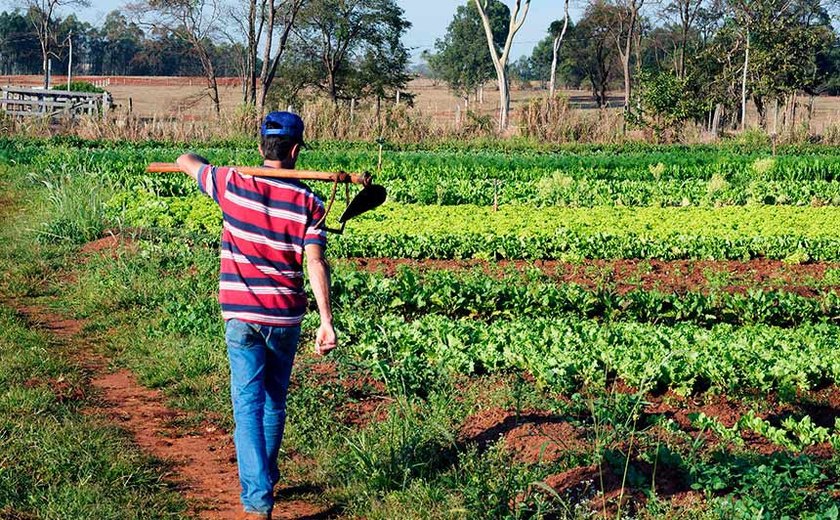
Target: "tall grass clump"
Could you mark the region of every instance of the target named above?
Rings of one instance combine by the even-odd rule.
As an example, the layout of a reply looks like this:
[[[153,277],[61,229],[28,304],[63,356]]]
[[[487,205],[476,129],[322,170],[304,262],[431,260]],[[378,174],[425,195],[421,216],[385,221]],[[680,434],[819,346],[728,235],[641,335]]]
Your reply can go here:
[[[622,130],[622,116],[620,112],[612,112],[605,110],[584,111],[571,108],[568,98],[564,96],[556,96],[552,98],[536,98],[529,101],[522,109],[519,123],[520,134],[524,137],[555,143],[588,142],[617,143],[625,140]]]
[[[420,142],[437,137],[437,133],[431,122],[431,118],[418,109],[409,107],[405,104],[395,105],[385,102],[378,107],[374,104],[359,104],[353,107],[345,103],[334,103],[327,100],[319,100],[303,105],[299,110],[306,127],[307,137],[314,140],[370,140],[381,138],[396,142]]]
[[[41,174],[32,174],[32,180],[40,184],[46,189],[45,208],[46,217],[38,232],[39,240],[50,243],[60,243],[81,244],[99,238],[105,229],[107,220],[105,201],[111,197],[113,189],[104,183],[101,178],[89,173],[85,173],[47,170]]]

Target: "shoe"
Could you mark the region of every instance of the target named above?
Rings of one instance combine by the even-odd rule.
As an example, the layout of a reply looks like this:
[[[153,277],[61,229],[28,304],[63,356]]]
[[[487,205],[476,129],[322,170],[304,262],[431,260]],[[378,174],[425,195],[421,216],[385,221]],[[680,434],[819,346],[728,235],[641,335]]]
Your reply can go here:
[[[271,520],[271,513],[261,513],[242,511],[235,518],[235,520]]]

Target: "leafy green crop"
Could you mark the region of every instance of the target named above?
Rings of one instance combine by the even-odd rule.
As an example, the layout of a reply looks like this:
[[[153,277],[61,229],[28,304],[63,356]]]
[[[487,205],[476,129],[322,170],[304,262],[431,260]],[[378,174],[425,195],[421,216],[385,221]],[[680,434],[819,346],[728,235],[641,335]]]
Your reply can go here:
[[[619,155],[611,149],[591,149],[584,153],[564,153],[551,154],[448,151],[391,151],[384,154],[381,172],[376,173],[377,179],[389,189],[392,200],[405,203],[490,205],[497,199],[502,203],[526,203],[531,205],[586,207],[602,205],[631,206],[706,206],[760,204],[789,205],[840,205],[840,157],[825,152],[772,157],[751,153],[742,154],[722,149],[675,147],[670,148],[648,148]],[[105,176],[129,188],[140,186],[165,195],[182,195],[192,191],[191,183],[185,178],[171,175],[144,175],[145,166],[152,161],[173,161],[185,149],[160,143],[132,144],[71,140],[57,144],[19,140],[0,140],[0,161],[27,164],[36,171],[87,172]],[[335,171],[377,171],[377,153],[364,147],[354,150],[328,146],[305,151],[298,162],[301,168]],[[202,147],[195,150],[217,164],[255,165],[261,162],[255,147],[242,145],[237,147]],[[315,188],[324,194],[328,188],[317,183]]]
[[[368,273],[342,266],[333,272],[332,281],[334,304],[344,310],[365,309],[385,309],[406,317],[418,317],[427,314],[440,314],[454,318],[467,317],[491,320],[530,317],[558,317],[566,315],[615,321],[633,321],[667,324],[686,322],[707,326],[718,323],[751,324],[761,323],[786,326],[832,319],[840,324],[840,293],[832,290],[815,297],[807,297],[782,290],[765,290],[753,288],[742,294],[722,291],[677,293],[664,293],[639,288],[623,293],[606,284],[593,290],[571,283],[558,283],[536,271],[525,275],[509,274],[501,279],[476,271],[457,274],[448,270],[422,272],[404,267],[392,276]]]
[[[387,204],[350,222],[345,236],[332,238],[330,249],[334,256],[352,257],[573,259],[578,258],[743,259],[762,257],[778,259],[792,258],[796,261],[840,259],[840,237],[836,233],[840,220],[840,208],[752,207],[702,208],[536,208],[528,206],[504,206],[497,213],[488,208],[473,206],[440,207]],[[220,214],[210,199],[200,195],[163,199],[141,190],[133,193],[122,192],[109,202],[112,217],[129,226],[150,227],[209,231],[214,234],[220,230]]]
[[[385,359],[394,370],[406,363],[415,365],[412,371],[423,373],[422,366],[432,366],[447,371],[469,374],[512,369],[526,370],[542,382],[556,388],[569,390],[584,382],[603,381],[605,377],[613,375],[638,388],[672,388],[682,393],[710,387],[726,391],[742,391],[747,388],[765,391],[808,389],[821,384],[840,382],[840,362],[836,350],[840,335],[840,327],[825,324],[809,325],[786,329],[763,325],[745,326],[717,325],[708,329],[689,324],[670,326],[617,322],[608,324],[574,318],[524,318],[487,323],[468,319],[451,319],[436,315],[426,315],[410,321],[392,314],[374,316],[358,312],[339,313],[339,326],[353,354],[373,362]]]
[[[504,206],[496,213],[489,208],[466,206],[437,208],[426,206],[388,204],[351,222],[347,233],[333,243],[332,253],[337,256],[429,258],[524,258],[536,259],[615,258],[702,259],[794,258],[799,262],[807,260],[835,260],[840,258],[840,237],[836,232],[840,223],[840,212],[837,208],[735,207],[710,209],[690,208],[595,208],[588,209],[548,208],[541,209],[528,206]]]

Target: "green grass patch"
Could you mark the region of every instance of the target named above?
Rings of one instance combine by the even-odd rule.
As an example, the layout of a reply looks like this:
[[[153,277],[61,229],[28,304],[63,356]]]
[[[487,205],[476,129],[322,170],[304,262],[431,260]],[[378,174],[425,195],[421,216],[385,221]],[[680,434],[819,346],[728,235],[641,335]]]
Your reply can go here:
[[[0,398],[0,442],[3,446],[0,456],[0,511],[24,515],[31,514],[40,518],[71,519],[103,518],[108,519],[187,518],[186,505],[178,493],[162,478],[168,471],[160,463],[141,453],[124,433],[101,418],[81,413],[81,409],[91,403],[90,389],[81,368],[68,359],[63,347],[53,343],[42,333],[31,331],[9,308],[1,307],[0,312]]]

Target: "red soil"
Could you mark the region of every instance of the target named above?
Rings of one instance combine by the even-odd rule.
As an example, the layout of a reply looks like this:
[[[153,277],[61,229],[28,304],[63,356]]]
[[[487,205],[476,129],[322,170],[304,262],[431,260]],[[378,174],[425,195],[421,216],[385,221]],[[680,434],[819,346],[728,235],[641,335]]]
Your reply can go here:
[[[120,234],[108,234],[108,235],[95,241],[89,242],[82,246],[80,252],[85,255],[90,255],[99,253],[114,256],[122,249],[130,251],[136,251],[136,242],[130,237]]]
[[[463,444],[475,443],[482,451],[498,441],[510,452],[516,461],[529,464],[558,461],[570,455],[594,453],[595,447],[582,430],[563,418],[546,411],[529,410],[518,413],[498,408],[490,408],[479,411],[468,418],[460,430],[459,439]],[[542,482],[560,495],[575,502],[587,502],[592,510],[614,516],[621,500],[621,510],[628,513],[646,502],[645,490],[622,487],[622,478],[616,469],[594,466],[576,467],[548,477]],[[663,395],[647,395],[641,419],[643,425],[652,415],[663,415],[674,420],[682,430],[695,437],[701,433],[692,424],[691,415],[702,413],[721,422],[728,429],[753,408],[742,400],[721,396],[682,397],[670,391]],[[624,439],[605,449],[631,454],[630,465],[637,475],[645,475],[655,488],[658,497],[668,499],[673,507],[679,508],[696,506],[704,501],[703,495],[688,488],[688,478],[679,469],[662,465],[655,467],[639,457],[638,450]],[[817,423],[833,427],[834,421],[840,414],[840,388],[833,386],[816,392],[803,393],[795,403],[780,402],[777,395],[761,396],[765,406],[756,415],[776,425],[786,416],[800,417],[806,413]],[[702,452],[721,449],[743,451],[766,455],[782,452],[784,448],[751,431],[742,431],[743,448],[725,444],[713,433],[705,431]],[[829,460],[836,454],[828,442],[805,448],[804,454],[818,459]],[[685,444],[686,440],[656,426],[650,429],[647,434],[670,443]],[[527,501],[530,494],[547,492],[542,486],[533,486],[516,501]],[[618,383],[616,392],[631,390]]]
[[[683,293],[693,291],[708,291],[713,287],[730,292],[744,292],[751,288],[780,289],[812,297],[821,290],[840,290],[840,286],[832,286],[819,289],[813,286],[825,278],[826,272],[831,269],[840,269],[840,263],[825,262],[799,265],[789,265],[777,260],[757,259],[746,262],[734,261],[713,261],[609,260],[585,260],[580,263],[567,263],[556,261],[503,261],[496,263],[479,260],[422,260],[374,258],[348,260],[358,268],[391,276],[400,268],[405,266],[419,269],[423,271],[444,269],[460,271],[478,269],[500,277],[519,274],[529,269],[538,269],[551,278],[560,282],[578,284],[591,289],[612,288],[620,293],[638,289]]]
[[[543,411],[523,411],[518,414],[497,408],[491,408],[477,413],[469,418],[461,428],[460,437],[464,443],[477,443],[483,448],[498,439],[503,439],[506,447],[514,456],[517,461],[527,463],[550,462],[571,454],[591,452],[592,447],[585,437],[584,433],[565,419]]]

